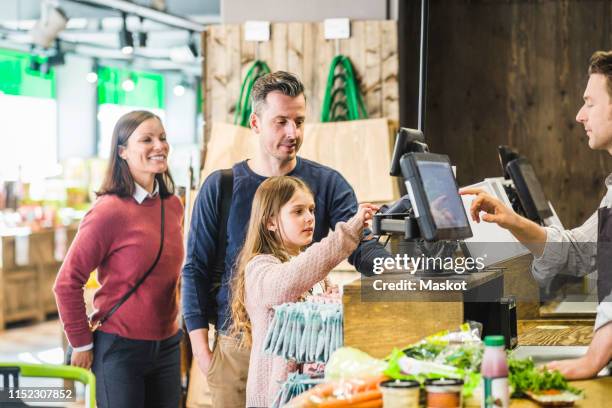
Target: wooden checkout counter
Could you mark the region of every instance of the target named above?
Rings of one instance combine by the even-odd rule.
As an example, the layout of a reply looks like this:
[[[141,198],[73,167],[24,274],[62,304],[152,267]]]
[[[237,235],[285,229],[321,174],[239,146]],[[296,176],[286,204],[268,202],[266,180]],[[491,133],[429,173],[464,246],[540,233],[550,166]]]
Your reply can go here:
[[[394,347],[404,347],[441,330],[455,328],[463,323],[474,304],[464,303],[461,295],[446,294],[447,299],[433,301],[411,297],[409,301],[402,300],[406,295],[399,291],[396,298],[386,296],[377,302],[367,290],[362,290],[362,279],[358,279],[344,286],[343,302],[344,312],[344,345],[357,348],[377,358],[382,358],[388,355]],[[540,317],[539,302],[532,300],[539,299],[539,289],[530,272],[531,255],[525,255],[500,263],[488,271],[474,274],[466,279],[468,291],[487,286],[487,291],[496,291],[504,296],[517,295],[517,329],[519,346],[589,346],[595,317],[576,319]],[[612,406],[612,376],[590,380],[572,382],[573,385],[585,391],[585,398],[576,403],[575,407],[603,407]],[[510,407],[538,407],[536,403],[527,400],[513,399]],[[386,277],[385,281],[405,279],[404,273],[395,277]],[[370,286],[367,280],[363,287]]]

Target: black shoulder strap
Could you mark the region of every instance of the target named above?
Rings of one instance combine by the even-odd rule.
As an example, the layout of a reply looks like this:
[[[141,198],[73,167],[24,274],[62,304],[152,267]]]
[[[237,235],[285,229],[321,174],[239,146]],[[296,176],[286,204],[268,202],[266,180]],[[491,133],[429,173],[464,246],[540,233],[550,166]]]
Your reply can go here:
[[[227,243],[227,228],[233,192],[233,169],[222,169],[221,172],[219,198],[217,211],[218,217],[217,219],[218,223],[217,244],[214,262],[212,266],[212,279],[206,307],[209,321],[209,323],[216,324],[217,310],[218,309],[216,301],[217,296],[222,285],[222,280],[225,273],[225,262]]]
[[[127,293],[114,305],[112,309],[101,318],[93,327],[96,328],[102,325],[107,319],[113,315],[116,311],[138,288],[150,274],[157,264],[161,256],[164,244],[164,229],[165,219],[164,200],[160,195],[161,207],[161,225],[160,229],[161,231],[160,246],[156,257],[153,263],[150,267],[145,273]]]
[[[220,190],[221,198],[219,206],[218,240],[217,241],[218,244],[216,260],[224,267],[227,242],[227,227],[233,192],[233,168],[221,170],[221,179]]]

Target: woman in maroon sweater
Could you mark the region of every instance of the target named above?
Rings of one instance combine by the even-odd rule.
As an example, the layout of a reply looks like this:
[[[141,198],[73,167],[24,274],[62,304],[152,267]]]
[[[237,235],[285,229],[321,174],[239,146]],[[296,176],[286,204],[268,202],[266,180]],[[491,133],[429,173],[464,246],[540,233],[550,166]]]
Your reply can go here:
[[[178,407],[180,392],[180,368],[179,345],[182,334],[177,324],[178,306],[177,299],[180,268],[184,254],[182,235],[183,206],[174,194],[174,184],[168,169],[167,159],[169,147],[161,119],[148,111],[133,111],[121,117],[115,126],[108,169],[97,200],[82,221],[58,275],[54,288],[61,320],[67,337],[74,350],[71,359],[71,365],[92,369],[97,379],[97,403],[99,408]],[[164,212],[164,241],[158,262],[135,292],[94,332],[89,327],[100,321],[153,265],[159,251],[161,238],[162,200]],[[91,272],[96,269],[101,286],[94,295],[94,314],[87,318],[83,297],[83,288]]]

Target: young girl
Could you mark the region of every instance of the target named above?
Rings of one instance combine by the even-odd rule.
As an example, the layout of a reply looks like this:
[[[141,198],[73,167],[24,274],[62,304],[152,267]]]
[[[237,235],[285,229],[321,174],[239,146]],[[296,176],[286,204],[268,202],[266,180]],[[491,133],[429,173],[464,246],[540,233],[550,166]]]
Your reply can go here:
[[[264,354],[263,343],[274,314],[273,306],[289,302],[296,302],[302,294],[324,278],[338,264],[355,250],[359,242],[364,226],[378,207],[368,204],[361,205],[356,215],[346,222],[339,222],[326,238],[301,252],[312,241],[315,224],[313,195],[304,182],[293,176],[270,177],[259,186],[254,198],[250,220],[244,246],[239,256],[232,291],[232,332],[240,334],[245,345],[252,345],[247,384],[247,407],[269,407],[281,385],[287,379],[288,363],[281,357]]]

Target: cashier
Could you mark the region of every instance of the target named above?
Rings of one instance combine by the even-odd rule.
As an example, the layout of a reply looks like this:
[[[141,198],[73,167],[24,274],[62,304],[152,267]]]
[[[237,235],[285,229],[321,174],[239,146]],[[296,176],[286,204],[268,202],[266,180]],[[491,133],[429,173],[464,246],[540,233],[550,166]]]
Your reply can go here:
[[[508,230],[533,253],[535,258],[532,267],[534,277],[544,283],[549,282],[557,273],[564,272],[582,276],[594,270],[598,271],[597,285],[599,302],[594,330],[594,336],[586,354],[581,358],[548,363],[548,368],[558,370],[569,379],[582,379],[595,376],[612,358],[612,264],[612,174],[605,179],[607,192],[598,209],[583,225],[571,230],[563,230],[557,227],[543,227],[515,213],[499,200],[478,189],[470,188],[461,190],[461,194],[476,194],[470,209],[472,218],[477,222],[481,220],[494,223]],[[590,149],[606,150],[612,156],[612,51],[598,51],[592,55],[588,71],[589,77],[586,89],[583,96],[584,104],[577,113],[576,120],[584,126]]]

